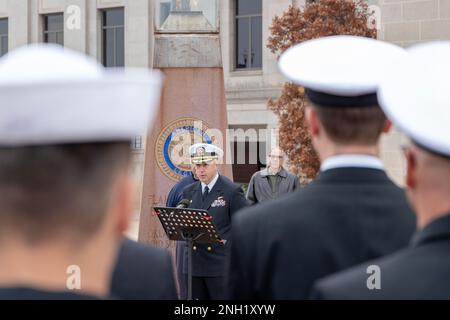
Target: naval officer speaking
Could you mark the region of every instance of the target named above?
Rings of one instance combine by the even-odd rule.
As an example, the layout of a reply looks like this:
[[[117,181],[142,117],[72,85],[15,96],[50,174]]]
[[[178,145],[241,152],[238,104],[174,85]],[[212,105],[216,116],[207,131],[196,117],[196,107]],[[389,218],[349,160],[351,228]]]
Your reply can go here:
[[[215,225],[222,239],[230,240],[231,219],[236,212],[247,205],[243,190],[226,177],[219,174],[217,161],[223,157],[223,150],[211,144],[200,143],[191,146],[189,150],[192,163],[195,167],[198,181],[186,187],[183,191],[183,198],[191,200],[190,208],[207,210],[212,217]],[[226,264],[229,248],[229,242],[224,245],[195,245],[193,253],[193,266],[192,295],[193,299],[206,300],[211,299],[215,300],[224,298],[225,286],[224,280],[226,268]],[[187,274],[187,247],[185,247],[184,262],[184,273]]]

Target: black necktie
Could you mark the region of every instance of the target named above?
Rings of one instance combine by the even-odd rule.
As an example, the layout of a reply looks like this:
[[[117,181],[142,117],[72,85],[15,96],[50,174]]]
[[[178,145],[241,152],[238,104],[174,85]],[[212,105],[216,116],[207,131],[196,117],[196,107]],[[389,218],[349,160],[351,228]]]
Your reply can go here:
[[[207,185],[204,189],[204,191],[202,197],[202,199],[204,202],[207,197],[209,193],[209,188]]]

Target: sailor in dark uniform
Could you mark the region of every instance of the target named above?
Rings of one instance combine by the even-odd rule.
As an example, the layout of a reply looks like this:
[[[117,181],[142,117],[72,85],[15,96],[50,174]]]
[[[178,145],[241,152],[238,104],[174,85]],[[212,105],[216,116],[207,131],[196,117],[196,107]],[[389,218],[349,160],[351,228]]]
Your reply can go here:
[[[387,115],[409,138],[405,151],[407,166],[406,182],[410,201],[417,214],[418,231],[409,247],[397,253],[367,263],[322,280],[316,284],[312,297],[322,299],[450,299],[450,119],[450,85],[448,78],[450,71],[450,41],[418,45],[408,49],[408,57],[396,62],[381,84],[378,94],[381,105]]]
[[[232,243],[229,274],[230,297],[236,299],[307,299],[314,281],[327,275],[371,259],[391,253],[407,245],[415,229],[415,218],[407,202],[404,192],[389,179],[379,158],[379,138],[383,131],[387,131],[389,124],[377,104],[376,93],[379,78],[387,61],[404,54],[403,49],[372,39],[349,36],[335,36],[308,41],[288,50],[280,59],[280,70],[295,83],[305,86],[310,103],[306,110],[306,116],[314,146],[321,161],[321,171],[316,179],[305,188],[270,203],[242,211],[233,219],[232,232]]]
[[[133,196],[133,180],[129,173],[131,140],[137,135],[146,134],[150,122],[157,113],[157,101],[160,94],[161,77],[144,69],[128,73],[109,72],[94,60],[76,52],[57,46],[38,44],[16,49],[0,59],[0,278],[0,299],[89,299],[109,297],[112,274],[123,235],[128,228]],[[137,252],[135,248],[125,252]],[[171,269],[169,262],[163,265]],[[131,261],[128,257],[121,262]]]
[[[226,241],[225,245],[218,244],[214,245],[195,244],[193,248],[193,286],[192,291],[193,299],[205,300],[210,299],[216,300],[225,298],[225,281],[226,263],[229,250],[229,242],[227,241],[230,237],[231,219],[236,212],[247,205],[243,190],[226,177],[219,174],[217,161],[223,157],[223,150],[211,144],[196,144],[190,147],[191,161],[196,167],[196,174],[199,181],[186,187],[183,192],[183,198],[191,200],[190,208],[203,209],[208,211],[212,218],[221,238]],[[185,250],[184,271],[187,275],[188,260],[187,246]]]
[[[144,244],[125,238],[122,242],[113,274],[111,288],[111,296],[119,299],[128,300],[178,300],[173,270],[172,259],[168,251],[163,249]]]

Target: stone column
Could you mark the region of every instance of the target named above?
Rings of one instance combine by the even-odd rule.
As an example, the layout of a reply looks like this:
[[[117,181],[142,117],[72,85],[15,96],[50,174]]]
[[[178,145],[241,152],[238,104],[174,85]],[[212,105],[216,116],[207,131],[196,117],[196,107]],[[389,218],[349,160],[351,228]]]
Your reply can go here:
[[[228,123],[227,118],[223,71],[221,55],[220,37],[218,33],[178,33],[170,32],[155,35],[154,56],[154,68],[160,69],[166,76],[160,112],[152,132],[147,139],[139,236],[140,241],[154,244],[161,247],[173,248],[174,244],[169,242],[156,216],[152,215],[152,207],[156,205],[165,205],[168,193],[173,186],[190,168],[189,163],[175,164],[174,154],[188,157],[187,150],[189,143],[183,148],[181,142],[186,140],[206,138],[212,131],[205,131],[209,129],[215,129],[222,133],[222,137],[216,136],[215,144],[227,149],[224,140]],[[194,15],[183,15],[178,22],[179,31],[190,30],[198,17]],[[221,166],[221,174],[232,178],[231,164],[225,164]],[[204,123],[195,129],[195,120],[200,120]]]

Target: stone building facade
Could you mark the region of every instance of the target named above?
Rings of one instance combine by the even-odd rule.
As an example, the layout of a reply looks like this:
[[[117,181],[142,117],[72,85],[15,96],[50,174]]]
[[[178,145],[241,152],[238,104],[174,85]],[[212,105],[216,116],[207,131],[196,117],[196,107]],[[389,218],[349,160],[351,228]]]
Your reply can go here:
[[[123,59],[124,67],[152,67],[155,37],[162,30],[161,15],[165,18],[170,7],[186,1],[185,6],[197,7],[208,6],[208,17],[212,30],[220,34],[229,126],[234,129],[277,129],[277,117],[267,109],[267,99],[279,96],[284,80],[278,71],[276,57],[265,46],[273,16],[281,14],[290,5],[304,5],[306,0],[199,0],[5,0],[0,0],[0,54],[26,44],[46,41],[51,23],[46,17],[60,14],[64,22],[57,31],[64,46],[85,53],[105,63],[105,37],[108,36],[104,20],[106,11],[115,8],[123,9],[123,23],[115,26],[117,31],[111,31],[115,47],[123,40],[123,52],[114,53],[114,62]],[[405,47],[421,42],[439,39],[450,39],[450,0],[368,0],[379,19],[379,39],[395,43]],[[389,173],[400,185],[404,176],[404,164],[399,149],[403,136],[395,130],[391,134],[383,138],[382,157]],[[133,151],[133,171],[139,190],[142,183],[145,140],[138,136]],[[139,213],[137,209],[133,222],[137,222]],[[136,224],[129,233],[135,235]],[[139,200],[136,200],[136,208],[140,207]]]

